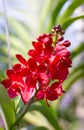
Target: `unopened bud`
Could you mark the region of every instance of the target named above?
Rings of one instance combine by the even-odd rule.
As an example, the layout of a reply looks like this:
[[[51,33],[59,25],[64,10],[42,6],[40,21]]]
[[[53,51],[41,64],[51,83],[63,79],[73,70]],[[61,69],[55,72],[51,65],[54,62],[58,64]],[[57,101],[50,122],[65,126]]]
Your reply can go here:
[[[71,43],[71,42],[67,40],[65,41],[64,41],[63,45],[67,47],[69,47]]]
[[[52,28],[52,32],[58,32],[56,33],[61,32],[61,26],[59,24],[57,25]]]
[[[63,40],[64,39],[63,36],[59,35],[61,36],[58,36],[58,42]]]
[[[62,29],[61,34],[64,34],[66,32],[63,30]]]
[[[58,23],[58,25],[56,25],[56,30],[60,32],[61,31],[61,27]]]

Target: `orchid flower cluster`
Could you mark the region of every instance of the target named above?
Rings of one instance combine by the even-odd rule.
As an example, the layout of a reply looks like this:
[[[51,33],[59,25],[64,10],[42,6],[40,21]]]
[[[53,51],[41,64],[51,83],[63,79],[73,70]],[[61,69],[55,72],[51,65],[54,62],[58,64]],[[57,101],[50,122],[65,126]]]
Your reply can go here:
[[[56,25],[56,26],[52,28],[52,32],[48,34],[41,34],[41,35],[37,37],[36,41],[32,41],[33,49],[29,50],[28,53],[29,57],[27,60],[20,54],[16,54],[16,58],[18,59],[19,63],[14,64],[12,68],[13,69],[8,69],[6,72],[8,78],[4,79],[2,82],[3,86],[7,89],[8,95],[9,93],[10,98],[14,98],[19,95],[20,95],[24,103],[25,104],[29,102],[31,98],[33,98],[33,102],[36,101],[41,100],[45,100],[48,106],[49,104],[48,100],[49,101],[53,101],[57,99],[58,99],[58,97],[64,93],[64,91],[62,87],[62,84],[67,77],[69,73],[69,66],[70,68],[72,63],[71,59],[71,55],[69,51],[67,49],[70,45],[70,41],[66,40],[65,42],[63,39],[64,29],[63,31],[60,25]]]

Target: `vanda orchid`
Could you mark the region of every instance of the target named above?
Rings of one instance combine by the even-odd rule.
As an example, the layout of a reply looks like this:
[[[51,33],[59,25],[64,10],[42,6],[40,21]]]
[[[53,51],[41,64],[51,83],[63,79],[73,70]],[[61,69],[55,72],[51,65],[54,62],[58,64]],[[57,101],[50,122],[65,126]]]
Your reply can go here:
[[[71,56],[70,52],[67,49],[67,47],[69,47],[71,43],[67,40],[64,41],[63,34],[64,34],[64,30],[62,30],[60,25],[58,25],[52,28],[52,32],[48,34],[41,34],[41,35],[37,37],[35,41],[32,41],[33,49],[29,50],[28,53],[28,59],[26,59],[20,54],[16,54],[16,57],[19,62],[19,63],[14,64],[11,69],[6,70],[7,78],[2,81],[1,83],[3,86],[7,91],[10,98],[14,98],[19,95],[20,95],[21,98],[23,102],[23,108],[22,106],[16,115],[16,118],[14,123],[11,127],[10,130],[14,130],[13,127],[14,126],[18,125],[18,124],[27,111],[30,105],[35,102],[39,100],[45,100],[47,105],[50,106],[50,105],[49,101],[53,101],[56,100],[65,92],[62,87],[62,84],[67,77],[69,73],[69,69],[72,65]]]
[[[32,97],[32,102],[34,102],[38,100],[46,100],[47,105],[49,106],[48,100],[49,101],[57,100],[59,96],[61,96],[64,91],[62,87],[62,84],[67,77],[69,73],[69,66],[70,68],[72,63],[70,53],[67,49],[70,45],[70,41],[66,40],[67,41],[63,41],[64,37],[63,39],[64,30],[62,30],[60,25],[58,25],[54,27],[52,29],[52,33],[46,34],[41,34],[40,37],[39,35],[35,41],[32,41],[33,49],[29,50],[28,53],[29,57],[30,58],[26,59],[20,54],[16,54],[16,58],[18,59],[19,63],[17,63],[14,65],[13,65],[12,69],[8,69],[6,72],[8,78],[4,79],[2,82],[3,85],[7,90],[10,97],[11,98],[13,98],[19,95],[20,94],[22,99],[24,103],[25,104],[29,102]]]

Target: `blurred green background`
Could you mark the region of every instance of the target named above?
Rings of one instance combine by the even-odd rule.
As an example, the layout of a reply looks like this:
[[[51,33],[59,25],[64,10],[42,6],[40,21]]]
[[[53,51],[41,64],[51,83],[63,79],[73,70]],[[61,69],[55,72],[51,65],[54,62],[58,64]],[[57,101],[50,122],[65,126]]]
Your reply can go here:
[[[67,80],[63,83],[63,89],[67,92],[58,100],[50,103],[51,107],[46,106],[45,102],[43,101],[38,102],[33,104],[30,109],[29,111],[24,117],[20,125],[20,130],[84,130],[84,0],[17,0],[0,0],[0,78],[4,78],[6,69],[10,68],[13,64],[17,62],[16,57],[15,59],[15,54],[19,53],[23,55],[25,58],[29,58],[28,57],[27,53],[30,48],[32,48],[31,41],[35,39],[38,35],[42,33],[46,33],[51,31],[52,26],[55,26],[56,24],[60,24],[65,31],[65,35],[64,36],[65,40],[70,40],[72,44],[70,48],[69,49],[72,53],[72,60],[73,62],[72,67],[70,70],[70,75],[69,75]]]

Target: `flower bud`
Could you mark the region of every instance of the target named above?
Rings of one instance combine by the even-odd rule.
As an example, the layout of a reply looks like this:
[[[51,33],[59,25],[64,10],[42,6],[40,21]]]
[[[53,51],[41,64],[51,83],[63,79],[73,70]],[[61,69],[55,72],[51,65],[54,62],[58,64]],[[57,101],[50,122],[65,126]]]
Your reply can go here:
[[[63,40],[64,39],[63,36],[59,35],[58,38],[58,42]]]
[[[65,32],[63,29],[61,32],[62,36]]]
[[[69,40],[65,40],[67,41],[64,41],[63,45],[66,47],[69,47],[71,43]]]

